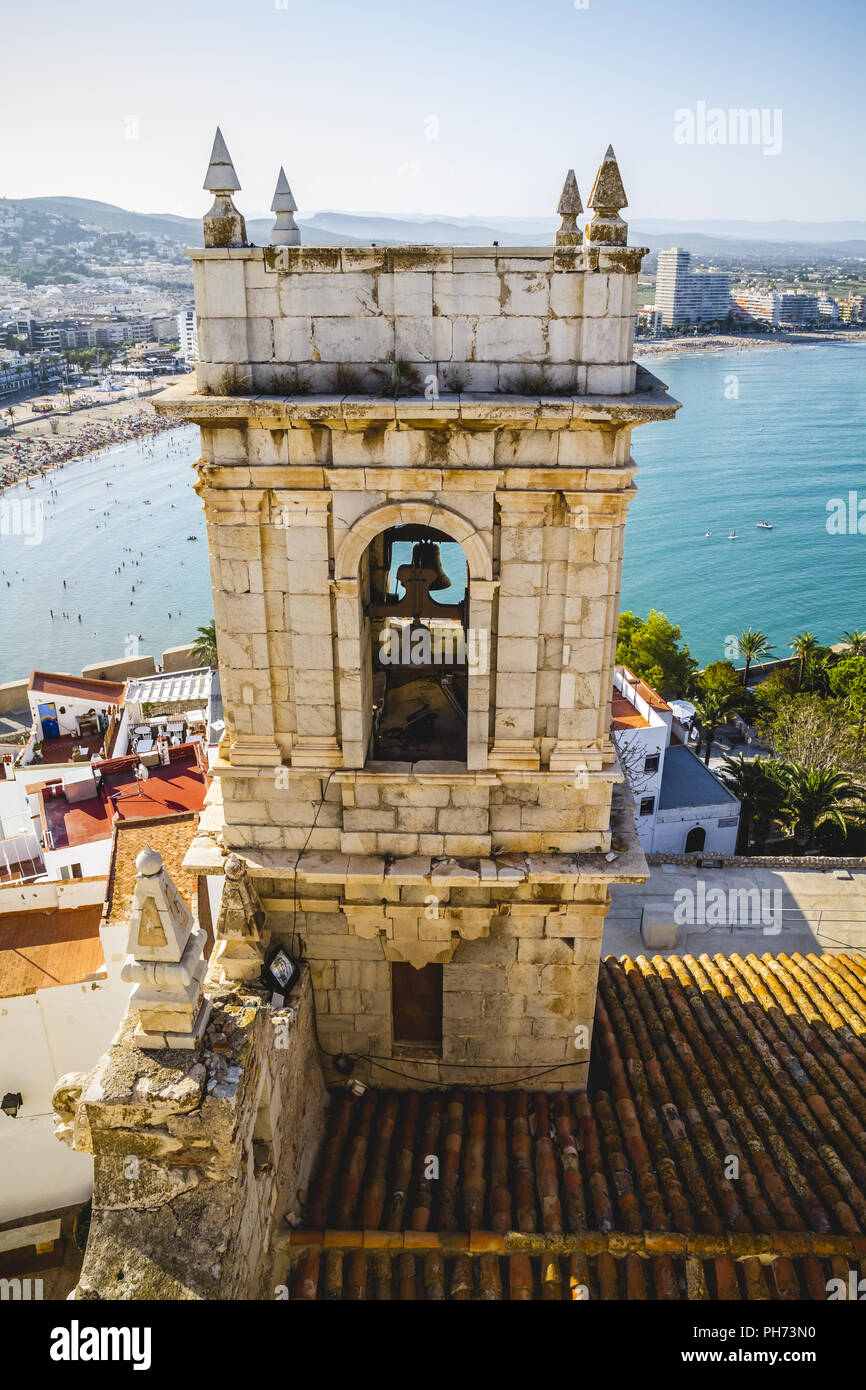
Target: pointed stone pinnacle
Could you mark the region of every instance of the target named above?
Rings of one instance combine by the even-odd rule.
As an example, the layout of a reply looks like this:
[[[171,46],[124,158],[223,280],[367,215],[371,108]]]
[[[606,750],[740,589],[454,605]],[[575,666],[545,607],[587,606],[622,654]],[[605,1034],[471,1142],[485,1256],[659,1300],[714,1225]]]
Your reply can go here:
[[[593,209],[617,212],[628,205],[625,192],[613,148],[609,145],[597,174],[589,199],[588,206]]]
[[[557,211],[560,216],[576,216],[584,212],[574,170],[569,168],[563,187]]]
[[[217,127],[205,181],[203,187],[207,192],[232,192],[240,189],[239,181],[220,129]]]
[[[582,244],[583,236],[575,221],[583,209],[575,174],[573,169],[568,169],[557,210],[562,219],[561,227],[556,232],[555,245],[561,247],[576,247]]]
[[[297,205],[295,201],[283,167],[281,166],[270,211],[275,213],[286,212],[292,213],[297,211]]]
[[[275,223],[270,236],[270,245],[275,246],[285,246],[300,245],[301,235],[293,216],[297,207],[283,167],[281,166],[271,207],[271,211],[276,214]]]
[[[612,146],[608,147],[597,174],[588,202],[589,209],[593,209],[593,217],[585,228],[586,241],[597,245],[626,246],[628,233],[627,224],[619,215],[620,210],[627,206],[626,195]]]

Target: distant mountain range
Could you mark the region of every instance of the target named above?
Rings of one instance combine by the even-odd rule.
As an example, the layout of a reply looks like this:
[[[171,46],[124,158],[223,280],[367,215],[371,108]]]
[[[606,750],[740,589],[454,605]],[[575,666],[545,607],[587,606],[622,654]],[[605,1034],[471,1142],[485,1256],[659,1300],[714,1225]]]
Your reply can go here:
[[[785,220],[762,222],[731,219],[690,220],[639,218],[630,223],[629,238],[631,245],[644,245],[653,251],[677,245],[701,257],[784,260],[866,258],[866,221],[800,222]],[[449,245],[489,245],[495,240],[504,246],[550,245],[558,218],[452,217],[437,215],[392,215],[324,210],[297,218],[306,245],[396,245],[410,243]],[[132,212],[106,203],[74,197],[44,197],[13,200],[34,212],[41,212],[118,232],[125,231],[170,238],[188,245],[202,244],[201,220],[166,213],[152,214]],[[268,244],[273,216],[247,218],[247,233],[253,244]]]

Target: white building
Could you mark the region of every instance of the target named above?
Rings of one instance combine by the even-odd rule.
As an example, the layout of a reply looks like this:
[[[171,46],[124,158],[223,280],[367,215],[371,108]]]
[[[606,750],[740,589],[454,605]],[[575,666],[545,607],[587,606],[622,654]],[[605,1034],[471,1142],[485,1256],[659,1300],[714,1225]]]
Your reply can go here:
[[[691,270],[691,253],[678,248],[658,252],[656,288],[656,308],[661,314],[664,327],[674,327],[690,323],[708,323],[725,320],[731,308],[731,277],[727,272],[712,270],[696,272]]]
[[[612,704],[612,732],[635,798],[637,831],[645,853],[676,854],[698,852],[719,855],[735,854],[740,811],[740,803],[688,747],[688,712],[692,707],[680,701],[674,708],[626,667],[616,666]]]
[[[177,316],[177,335],[180,347],[180,353],[186,365],[192,368],[199,360],[198,331],[196,313],[193,307],[180,312]]]
[[[796,326],[818,322],[820,312],[818,295],[802,291],[780,293],[769,290],[754,289],[750,290],[736,290],[733,294],[733,303],[741,316],[770,324],[776,327],[783,325]]]

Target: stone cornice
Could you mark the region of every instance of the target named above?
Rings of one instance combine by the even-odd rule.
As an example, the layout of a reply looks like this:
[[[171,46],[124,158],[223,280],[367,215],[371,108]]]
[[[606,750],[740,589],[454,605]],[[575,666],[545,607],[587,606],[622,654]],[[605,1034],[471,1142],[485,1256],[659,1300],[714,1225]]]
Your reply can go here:
[[[342,396],[222,396],[193,394],[183,381],[153,399],[154,408],[164,417],[189,421],[205,428],[218,424],[231,427],[308,428],[313,425],[339,430],[377,422],[401,422],[417,428],[440,428],[454,422],[468,428],[567,428],[571,422],[634,424],[672,418],[681,406],[648,371],[642,379],[647,389],[620,396],[527,397],[507,394],[442,396],[436,401]]]

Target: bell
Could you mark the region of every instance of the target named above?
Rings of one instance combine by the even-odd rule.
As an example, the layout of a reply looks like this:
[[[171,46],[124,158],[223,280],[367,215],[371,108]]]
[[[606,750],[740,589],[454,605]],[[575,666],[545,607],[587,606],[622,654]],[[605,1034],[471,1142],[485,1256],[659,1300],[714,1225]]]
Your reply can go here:
[[[412,566],[416,568],[422,568],[435,571],[437,577],[428,585],[428,591],[444,590],[451,586],[451,582],[442,568],[439,544],[431,541],[423,541],[415,544],[413,548],[412,561]]]

